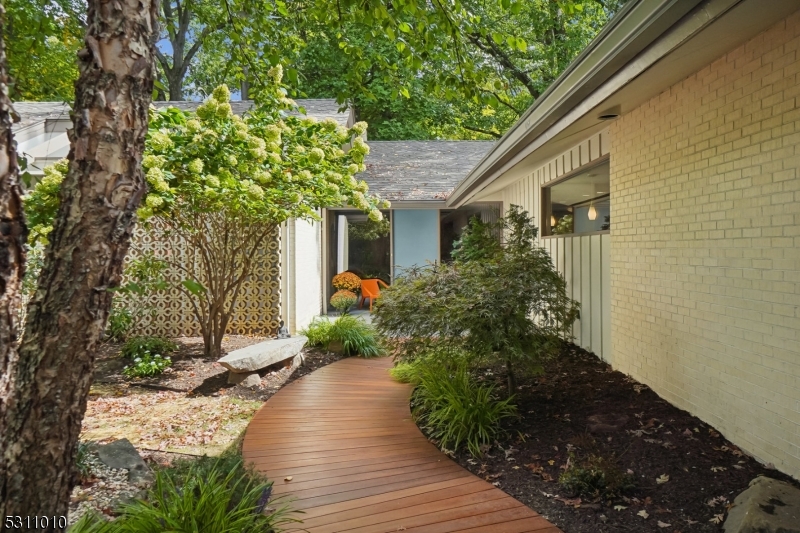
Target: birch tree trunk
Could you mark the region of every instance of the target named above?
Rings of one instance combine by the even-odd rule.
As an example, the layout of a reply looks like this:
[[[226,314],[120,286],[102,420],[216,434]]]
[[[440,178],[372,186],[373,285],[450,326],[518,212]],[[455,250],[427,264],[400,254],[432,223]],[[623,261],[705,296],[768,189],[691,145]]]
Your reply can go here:
[[[135,222],[135,212],[146,190],[140,163],[145,141],[153,83],[158,0],[88,0],[86,46],[79,54],[80,77],[76,85],[76,100],[72,114],[73,128],[70,133],[69,170],[61,188],[60,207],[35,295],[30,304],[15,377],[3,422],[6,441],[3,516],[66,515],[72,485],[75,453],[93,372],[95,345],[105,325],[111,305],[110,288],[118,285]]]
[[[8,95],[8,82],[4,38],[6,32],[4,7],[0,3],[0,451],[7,449],[7,434],[4,422],[11,390],[15,387],[13,378],[19,363],[17,351],[18,317],[21,302],[20,285],[24,274],[26,229],[22,211],[16,148],[11,131],[13,113]],[[6,499],[7,490],[5,480],[6,465],[4,457],[0,455],[0,516],[5,516],[3,503]]]

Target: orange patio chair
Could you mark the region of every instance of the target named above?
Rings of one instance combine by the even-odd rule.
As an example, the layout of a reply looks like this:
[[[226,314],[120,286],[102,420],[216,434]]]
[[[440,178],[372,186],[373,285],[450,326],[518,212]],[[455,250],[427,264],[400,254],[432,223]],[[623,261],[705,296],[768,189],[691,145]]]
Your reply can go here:
[[[380,279],[363,279],[361,282],[361,299],[359,305],[359,309],[362,308],[364,301],[369,298],[369,309],[371,313],[373,303],[380,295],[380,289],[379,284],[388,289],[388,285]]]

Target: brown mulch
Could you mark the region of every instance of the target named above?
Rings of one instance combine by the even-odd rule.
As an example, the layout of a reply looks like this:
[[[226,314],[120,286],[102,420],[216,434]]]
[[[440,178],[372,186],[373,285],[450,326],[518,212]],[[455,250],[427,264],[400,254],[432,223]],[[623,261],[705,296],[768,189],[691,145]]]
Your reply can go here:
[[[521,379],[516,401],[520,417],[505,425],[507,436],[485,453],[484,459],[475,459],[465,452],[455,453],[455,458],[462,466],[499,487],[544,516],[567,533],[647,532],[719,532],[729,504],[760,474],[797,484],[787,476],[756,461],[723,437],[714,428],[663,400],[649,388],[614,370],[594,355],[572,345],[566,345],[559,357],[545,366],[545,371],[540,377]],[[571,495],[557,482],[567,463],[579,462],[590,455],[600,456],[636,481],[635,488],[611,499]],[[498,393],[505,394],[505,373],[487,370],[481,379],[498,383]],[[588,418],[598,414],[606,425],[593,423]]]

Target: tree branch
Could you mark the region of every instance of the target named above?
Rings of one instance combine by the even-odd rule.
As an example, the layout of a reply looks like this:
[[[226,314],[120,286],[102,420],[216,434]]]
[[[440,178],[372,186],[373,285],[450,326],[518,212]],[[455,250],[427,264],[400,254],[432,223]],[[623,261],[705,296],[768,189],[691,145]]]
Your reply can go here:
[[[497,139],[499,139],[502,135],[496,132],[476,127],[468,125],[462,124],[462,127],[468,130],[473,131],[484,134],[489,135]]]
[[[534,82],[529,75],[512,61],[511,57],[494,42],[490,36],[485,37],[485,43],[480,34],[472,33],[468,35],[469,41],[482,51],[495,59],[516,79],[524,85],[534,99],[538,98],[541,94]]]
[[[504,105],[514,112],[517,116],[521,115],[522,111],[513,106],[510,102],[505,99],[495,91],[487,91],[496,97],[500,103]]]

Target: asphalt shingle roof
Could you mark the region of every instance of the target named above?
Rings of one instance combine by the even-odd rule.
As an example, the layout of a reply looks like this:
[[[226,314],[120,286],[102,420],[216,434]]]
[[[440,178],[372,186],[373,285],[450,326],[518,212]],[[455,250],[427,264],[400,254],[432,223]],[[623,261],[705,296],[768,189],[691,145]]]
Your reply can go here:
[[[61,102],[17,102],[13,104],[15,110],[20,116],[21,120],[15,127],[24,127],[48,119],[69,119],[69,106]],[[306,109],[306,114],[319,120],[327,118],[333,118],[343,126],[347,126],[349,111],[339,112],[339,106],[334,99],[297,99],[298,105]],[[153,103],[158,109],[173,106],[183,110],[194,110],[203,102],[195,101],[157,101]],[[231,105],[234,113],[241,114],[253,106],[253,101],[232,101]]]
[[[444,200],[490,149],[494,141],[366,141],[370,148],[370,152],[365,161],[366,171],[357,176],[368,183],[370,191],[390,200],[422,201],[427,200]]]

